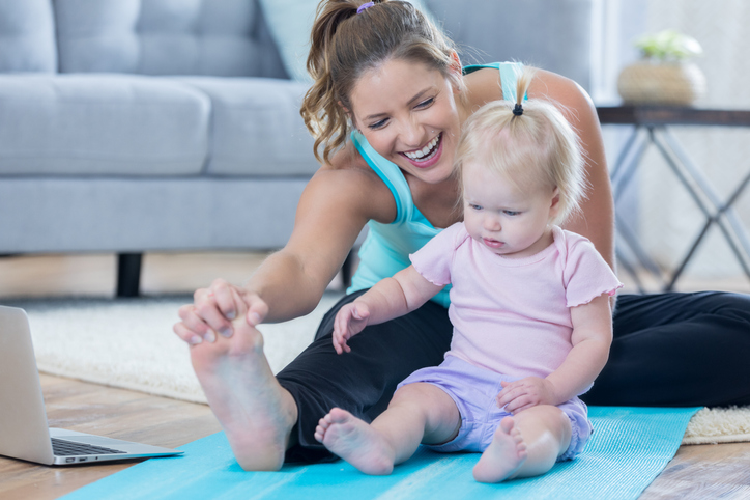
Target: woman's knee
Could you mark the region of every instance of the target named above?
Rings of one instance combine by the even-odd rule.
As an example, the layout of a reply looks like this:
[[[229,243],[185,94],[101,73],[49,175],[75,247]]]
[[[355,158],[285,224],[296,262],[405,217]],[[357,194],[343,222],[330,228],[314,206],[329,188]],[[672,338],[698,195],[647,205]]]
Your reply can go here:
[[[750,324],[750,295],[724,292],[715,292],[706,294],[705,299],[709,305],[711,313],[723,315],[738,321]]]

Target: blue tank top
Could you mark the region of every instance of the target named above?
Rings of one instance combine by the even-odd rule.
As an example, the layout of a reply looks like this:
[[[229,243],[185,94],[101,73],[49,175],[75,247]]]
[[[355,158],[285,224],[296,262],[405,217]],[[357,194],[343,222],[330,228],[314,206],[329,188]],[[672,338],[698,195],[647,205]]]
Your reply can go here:
[[[368,222],[369,230],[367,237],[358,253],[360,261],[347,293],[370,287],[383,278],[390,277],[410,265],[409,255],[420,249],[442,229],[432,225],[414,204],[408,184],[400,168],[394,163],[381,157],[358,131],[353,131],[350,138],[360,154],[393,194],[397,207],[397,217],[392,223],[384,224],[372,220]],[[483,68],[495,68],[499,70],[503,100],[514,100],[516,83],[522,64],[514,62],[500,62],[487,64],[467,65],[462,69],[465,75]],[[447,308],[450,304],[449,293],[449,284],[431,300]]]

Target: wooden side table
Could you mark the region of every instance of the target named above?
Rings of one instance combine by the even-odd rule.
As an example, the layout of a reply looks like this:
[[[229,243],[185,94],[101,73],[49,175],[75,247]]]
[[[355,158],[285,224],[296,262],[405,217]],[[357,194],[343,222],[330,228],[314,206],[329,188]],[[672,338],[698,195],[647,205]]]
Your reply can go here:
[[[597,107],[601,125],[625,125],[633,128],[618,156],[611,173],[614,200],[617,201],[630,183],[648,145],[654,145],[666,163],[706,217],[706,221],[678,265],[664,281],[664,291],[672,290],[709,230],[714,224],[719,228],[727,243],[737,256],[746,275],[750,280],[750,236],[733,207],[750,182],[750,162],[742,177],[738,179],[730,196],[724,199],[718,194],[710,180],[691,158],[669,130],[674,126],[750,127],[750,111],[738,110],[704,109],[685,107],[659,106],[622,106],[618,107]],[[643,268],[661,278],[663,273],[640,244],[638,237],[623,218],[616,213],[617,232]],[[617,255],[623,266],[635,279],[639,289],[644,291],[632,265],[618,250]]]

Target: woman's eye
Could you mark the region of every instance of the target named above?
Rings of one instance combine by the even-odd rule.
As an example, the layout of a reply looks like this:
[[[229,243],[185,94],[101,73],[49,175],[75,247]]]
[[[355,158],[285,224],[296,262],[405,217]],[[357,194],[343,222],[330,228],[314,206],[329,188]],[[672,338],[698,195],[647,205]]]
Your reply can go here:
[[[416,108],[424,108],[430,106],[434,101],[435,100],[434,97],[432,98],[430,98],[416,105]]]
[[[384,119],[377,122],[368,125],[368,128],[372,130],[376,130],[381,128],[386,125],[387,119]]]

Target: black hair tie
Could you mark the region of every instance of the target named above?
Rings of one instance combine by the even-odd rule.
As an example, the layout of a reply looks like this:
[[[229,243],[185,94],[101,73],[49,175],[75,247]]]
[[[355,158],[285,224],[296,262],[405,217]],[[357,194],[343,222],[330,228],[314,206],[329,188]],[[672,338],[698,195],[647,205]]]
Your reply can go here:
[[[523,109],[521,105],[522,104],[516,103],[514,109],[513,108],[513,113],[515,116],[519,116],[523,114]]]

